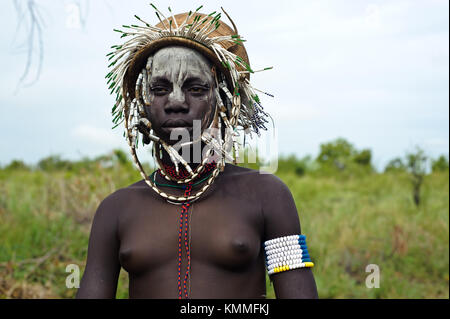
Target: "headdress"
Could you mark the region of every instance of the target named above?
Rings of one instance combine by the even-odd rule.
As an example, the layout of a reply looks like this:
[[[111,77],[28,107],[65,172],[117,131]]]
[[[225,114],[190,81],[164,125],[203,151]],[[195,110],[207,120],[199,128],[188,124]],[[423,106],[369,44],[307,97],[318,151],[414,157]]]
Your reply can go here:
[[[235,157],[239,156],[237,139],[239,135],[238,130],[243,130],[245,135],[255,133],[260,137],[260,129],[266,130],[265,124],[269,115],[264,111],[256,91],[263,92],[253,88],[250,82],[250,74],[257,72],[251,69],[243,41],[233,22],[225,12],[235,29],[220,21],[221,13],[202,14],[198,12],[202,6],[191,12],[173,15],[169,6],[170,14],[168,18],[152,4],[159,22],[155,27],[135,15],[141,25],[123,25],[123,30],[113,29],[129,39],[124,44],[111,46],[115,50],[108,54],[112,70],[106,76],[111,94],[116,94],[116,102],[112,110],[114,127],[124,122],[126,138],[130,147],[133,160],[147,184],[160,195],[170,201],[180,202],[193,201],[199,198],[211,184],[225,165],[225,159],[236,160],[228,152],[229,148],[234,148]],[[193,170],[177,151],[153,133],[151,124],[145,113],[145,106],[151,107],[148,85],[151,73],[152,54],[161,48],[174,45],[183,46],[196,50],[208,59],[216,68],[215,79],[217,85],[215,89],[216,103],[215,117],[211,124],[217,123],[219,131],[223,124],[226,128],[224,138],[212,135],[206,129],[201,135],[201,140],[211,147],[197,169]],[[214,151],[221,155],[221,159],[202,188],[193,195],[176,197],[161,191],[145,172],[136,154],[136,149],[141,138],[144,144],[153,142],[154,152],[162,174],[168,179],[181,184],[191,182],[201,174]],[[187,178],[177,179],[169,174],[165,174],[159,158],[161,148],[168,153],[178,174],[178,163],[182,164],[189,174]],[[185,144],[191,144],[197,141],[193,141]]]

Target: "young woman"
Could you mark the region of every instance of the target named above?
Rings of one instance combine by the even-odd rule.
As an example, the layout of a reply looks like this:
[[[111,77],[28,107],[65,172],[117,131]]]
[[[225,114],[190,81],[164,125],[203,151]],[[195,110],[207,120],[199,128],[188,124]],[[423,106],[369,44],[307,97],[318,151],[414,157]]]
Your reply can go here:
[[[253,71],[248,64],[248,58],[237,31],[220,21],[220,14],[203,15],[197,11],[166,17],[155,8],[161,21],[158,25],[152,26],[136,16],[143,26],[124,26],[123,36],[131,39],[124,44],[117,46],[111,56],[113,70],[108,75],[110,87],[117,95],[117,102],[113,110],[116,123],[124,122],[127,139],[134,160],[144,180],[112,193],[100,205],[94,217],[89,244],[86,267],[77,298],[114,298],[121,266],[129,273],[129,298],[264,298],[266,293],[266,268],[272,280],[277,298],[318,298],[305,239],[301,233],[298,213],[292,196],[286,185],[276,176],[230,164],[230,149],[236,146],[236,128],[258,133],[267,120],[255,90],[250,85],[249,76]],[[155,158],[160,168],[149,176],[144,171],[136,154],[136,144],[141,140],[147,144],[152,143]]]

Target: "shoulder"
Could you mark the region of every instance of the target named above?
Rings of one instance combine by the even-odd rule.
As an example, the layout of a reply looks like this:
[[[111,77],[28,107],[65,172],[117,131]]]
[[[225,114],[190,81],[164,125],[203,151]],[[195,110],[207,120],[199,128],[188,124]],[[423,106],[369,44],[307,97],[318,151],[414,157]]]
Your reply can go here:
[[[224,176],[238,183],[246,189],[249,197],[253,197],[253,193],[260,202],[263,207],[268,207],[279,204],[291,204],[294,202],[293,197],[289,188],[279,177],[273,174],[264,172],[257,170],[238,166],[227,163]]]
[[[226,176],[233,178],[239,177],[243,182],[250,183],[258,189],[260,196],[264,197],[267,195],[288,196],[290,195],[290,191],[287,185],[276,175],[258,170],[242,167],[230,164],[227,164],[226,169]]]
[[[101,201],[98,207],[96,215],[101,214],[107,214],[110,216],[114,215],[117,216],[122,212],[126,210],[131,204],[136,202],[145,195],[147,199],[149,193],[148,186],[143,179],[137,182],[125,187],[119,189],[110,194]]]
[[[153,192],[149,192],[150,188],[144,179],[138,181],[122,188],[118,189],[107,197],[106,196],[105,200],[117,203],[118,204],[124,201],[128,201],[131,198],[137,197],[145,195],[146,197]]]
[[[294,198],[289,188],[278,176],[256,170],[234,166],[230,166],[227,176],[231,177],[234,176],[239,176],[240,183],[246,183],[248,187],[246,189],[251,190],[248,195],[255,194],[261,206],[261,211],[264,219],[265,229],[265,238],[269,239],[289,235],[300,233],[300,222]]]
[[[241,177],[250,179],[253,181],[261,183],[266,183],[274,187],[278,188],[282,188],[287,187],[284,183],[280,178],[273,174],[253,169],[235,165],[227,163],[224,173],[225,176],[234,177]]]
[[[130,199],[130,197],[135,196],[138,191],[140,187],[141,181],[140,181],[128,186],[118,189],[104,198],[102,202],[101,201],[100,206],[104,206],[119,205],[119,206]]]

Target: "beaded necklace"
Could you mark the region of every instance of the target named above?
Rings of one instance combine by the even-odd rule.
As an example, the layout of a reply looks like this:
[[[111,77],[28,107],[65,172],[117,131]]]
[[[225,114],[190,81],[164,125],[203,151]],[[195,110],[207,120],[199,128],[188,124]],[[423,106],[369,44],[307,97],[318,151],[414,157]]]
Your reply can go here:
[[[189,221],[189,208],[193,207],[192,200],[183,202],[181,206],[180,218],[178,236],[178,272],[177,276],[178,294],[178,299],[182,299],[184,294],[185,299],[189,299],[189,294],[188,283],[190,283],[190,236],[188,236],[190,232]],[[158,170],[153,172],[150,178],[156,185],[184,189],[184,196],[187,197],[191,195],[192,188],[208,179],[212,173],[196,182],[191,181],[183,185],[178,185],[160,184],[155,181],[156,173],[160,173],[162,178],[161,169]],[[189,172],[186,170],[181,170],[177,173],[173,165],[163,164],[164,170],[166,174],[175,179],[182,179],[189,176]],[[182,273],[181,269],[182,257],[183,227],[184,229],[184,242],[186,253],[187,263],[185,275],[184,274],[183,285],[181,279]],[[215,169],[217,165],[215,162],[206,164],[204,169],[199,176],[200,177],[204,176],[207,173]],[[191,210],[191,216],[192,214],[192,208]]]

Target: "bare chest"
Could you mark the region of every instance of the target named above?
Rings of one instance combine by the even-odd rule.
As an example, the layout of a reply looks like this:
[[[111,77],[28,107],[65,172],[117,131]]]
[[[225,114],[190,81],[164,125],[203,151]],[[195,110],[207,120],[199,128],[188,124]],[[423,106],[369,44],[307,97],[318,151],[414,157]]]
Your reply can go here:
[[[215,267],[237,271],[246,269],[256,262],[261,253],[263,222],[260,205],[242,194],[230,194],[218,192],[204,201],[194,202],[183,215],[181,206],[171,205],[161,201],[154,202],[133,203],[125,218],[121,221],[119,234],[121,243],[119,255],[122,266],[130,273],[145,273],[168,265],[176,261],[180,248],[185,255],[188,248],[193,263],[203,263]]]

